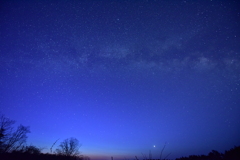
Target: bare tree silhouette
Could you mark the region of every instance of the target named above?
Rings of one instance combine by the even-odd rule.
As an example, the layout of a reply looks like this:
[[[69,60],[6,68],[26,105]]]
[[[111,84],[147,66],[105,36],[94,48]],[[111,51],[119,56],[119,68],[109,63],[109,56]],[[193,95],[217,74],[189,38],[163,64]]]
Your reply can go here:
[[[161,151],[160,156],[160,160],[162,159],[162,154],[165,148],[167,143],[165,141],[165,143]],[[165,159],[172,153],[170,153],[163,159]]]
[[[59,139],[57,139],[53,144],[50,149],[50,153],[52,153],[52,149],[53,147]]]
[[[29,127],[28,127],[21,125],[14,131],[13,132],[14,128],[11,126],[16,122],[12,120],[11,120],[3,115],[1,115],[0,118],[0,153],[9,152],[15,151],[20,149],[26,141],[27,137],[27,135],[26,134],[30,132],[30,131]]]
[[[75,138],[68,138],[70,139],[65,139],[64,141],[60,143],[59,147],[56,149],[56,153],[60,155],[69,156],[79,156],[80,154],[79,149],[81,145],[80,146],[79,141]]]

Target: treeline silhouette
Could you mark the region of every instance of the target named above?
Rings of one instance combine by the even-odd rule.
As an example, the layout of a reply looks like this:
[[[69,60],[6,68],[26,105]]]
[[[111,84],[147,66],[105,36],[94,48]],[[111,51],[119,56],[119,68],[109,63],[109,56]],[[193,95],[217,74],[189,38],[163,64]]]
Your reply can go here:
[[[235,147],[229,150],[226,150],[225,153],[219,153],[218,151],[214,150],[207,155],[191,155],[188,157],[183,157],[175,159],[177,160],[240,160],[240,146],[235,146]]]
[[[54,142],[54,143],[50,150],[51,153],[41,153],[42,149],[32,145],[26,145],[27,135],[27,133],[30,133],[30,129],[26,126],[20,125],[14,131],[13,123],[14,125],[15,121],[11,120],[3,115],[0,115],[0,160],[55,160],[90,160],[90,158],[86,156],[80,155],[79,149],[81,145],[79,145],[79,141],[75,138],[69,138],[62,141],[55,151],[52,154],[52,148],[55,144],[58,141]]]
[[[42,153],[38,154],[32,153],[13,152],[10,153],[1,153],[0,155],[0,159],[3,160],[82,160],[85,158],[83,157],[66,156],[53,154],[45,153],[47,154]]]
[[[27,135],[30,131],[29,127],[24,126],[20,124],[15,131],[13,126],[15,121],[9,119],[2,115],[0,115],[0,160],[90,160],[90,158],[86,156],[81,155],[79,151],[80,146],[79,141],[75,138],[69,138],[62,141],[55,151],[52,151],[53,146],[55,145],[58,140],[54,142],[50,149],[50,153],[41,153],[42,149],[37,147],[33,145],[26,145]],[[225,151],[225,153],[220,153],[214,150],[207,155],[191,155],[188,157],[183,157],[175,159],[177,160],[240,160],[240,146],[236,146],[229,150]],[[146,155],[143,155],[145,160],[152,160],[152,159],[149,153],[149,158],[146,157]],[[166,145],[165,144],[161,152],[160,160],[164,160],[168,157],[161,159],[162,153]],[[137,156],[135,160],[138,160]],[[113,160],[113,157],[110,158]]]

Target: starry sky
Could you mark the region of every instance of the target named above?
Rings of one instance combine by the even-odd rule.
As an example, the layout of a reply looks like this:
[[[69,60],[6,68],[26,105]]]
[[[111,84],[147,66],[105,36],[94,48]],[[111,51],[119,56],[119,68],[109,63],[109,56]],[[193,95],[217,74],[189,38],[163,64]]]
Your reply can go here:
[[[183,156],[205,154],[209,153],[212,149],[222,152],[240,144],[240,44],[240,17],[239,2],[232,0],[97,0],[46,0],[41,1],[33,0],[7,0],[0,3],[0,112],[11,119],[16,120],[16,125],[22,124],[31,127],[27,143],[42,147],[46,153],[55,141],[60,138],[55,147],[66,138],[73,137],[77,138],[82,145],[80,151],[91,158],[110,159],[111,155],[115,158],[143,158],[142,153],[147,155],[151,149],[152,158],[159,158],[162,147],[166,144],[163,157],[170,153],[169,158],[173,159]]]

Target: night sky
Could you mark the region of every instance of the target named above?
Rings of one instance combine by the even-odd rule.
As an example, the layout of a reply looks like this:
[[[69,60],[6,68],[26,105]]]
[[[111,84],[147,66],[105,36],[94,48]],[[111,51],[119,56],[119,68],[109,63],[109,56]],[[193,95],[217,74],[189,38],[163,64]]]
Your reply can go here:
[[[108,159],[112,156],[116,158],[143,158],[142,153],[148,155],[150,149],[154,158],[159,158],[162,147],[166,144],[163,157],[171,152],[170,159],[177,158],[182,156],[207,154],[212,150],[223,152],[240,144],[240,15],[239,2],[231,0],[113,0],[71,0],[40,1],[30,0],[7,0],[0,3],[0,112],[9,118],[16,121],[16,125],[22,124],[30,127],[27,144],[31,144],[44,148],[44,152],[49,152],[51,145],[60,137],[54,149],[66,138],[76,137],[82,145],[79,151],[93,159],[99,157]]]

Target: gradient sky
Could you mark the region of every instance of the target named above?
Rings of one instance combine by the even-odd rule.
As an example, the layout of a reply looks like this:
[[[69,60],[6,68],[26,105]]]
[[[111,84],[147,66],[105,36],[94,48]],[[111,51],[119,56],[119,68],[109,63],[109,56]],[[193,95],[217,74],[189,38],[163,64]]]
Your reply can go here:
[[[240,144],[240,29],[240,17],[239,2],[231,0],[154,0],[105,0],[101,1],[81,0],[77,1],[57,0],[53,1],[17,0],[1,1],[0,8],[0,112],[11,119],[16,120],[17,125],[22,124],[30,127],[31,131],[27,143],[46,148],[44,152],[49,152],[51,145],[60,137],[55,147],[63,140],[70,137],[76,137],[82,144],[80,151],[85,155],[92,157],[101,156],[107,159],[120,157],[133,158],[137,156],[142,159],[142,153],[148,155],[150,149],[154,158],[159,158],[162,147],[167,143],[163,157],[171,152],[170,158],[192,155],[207,154],[213,149],[222,152]]]

